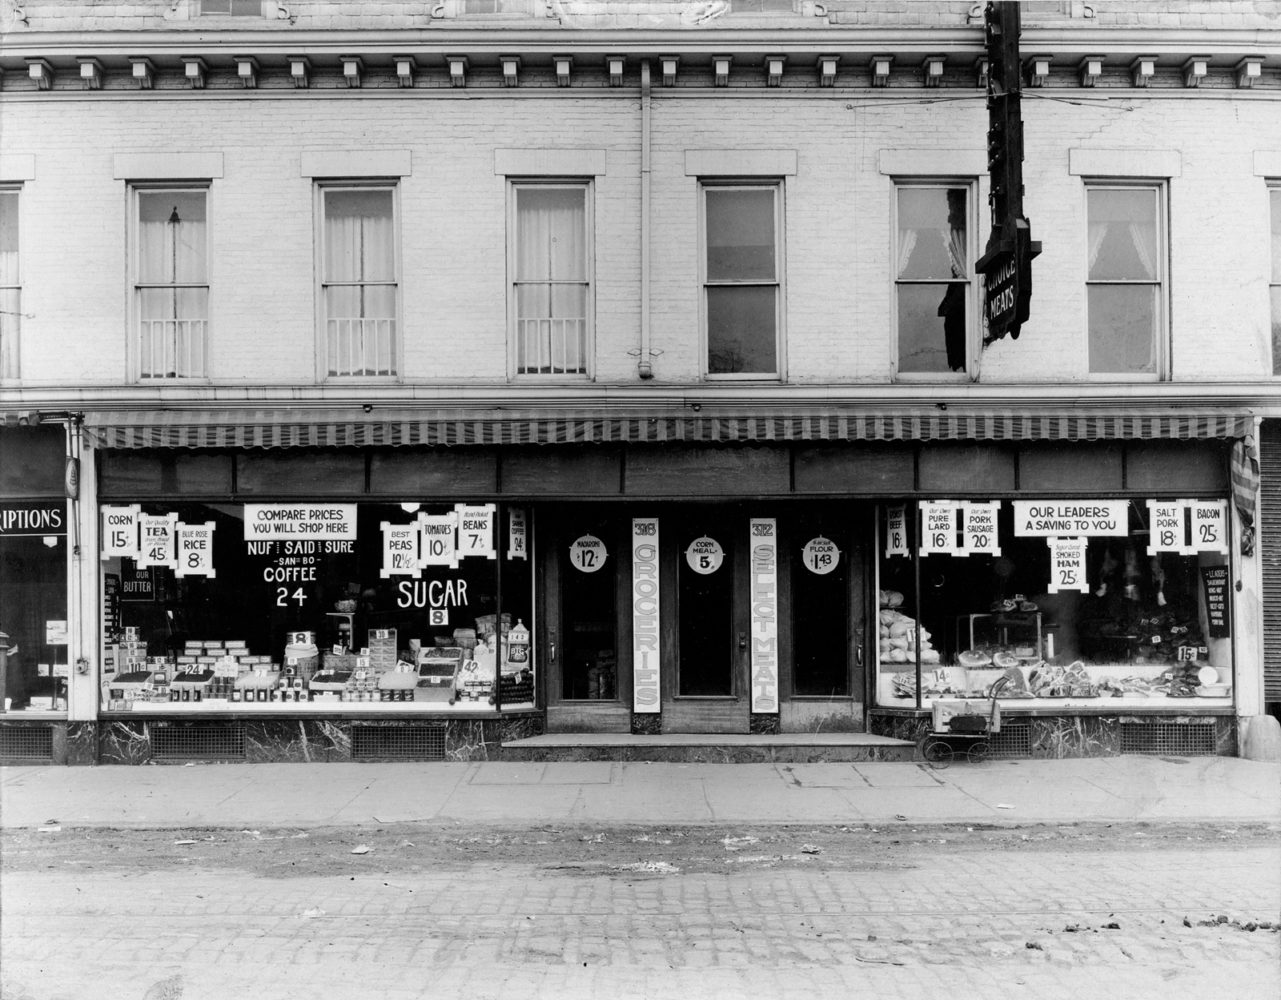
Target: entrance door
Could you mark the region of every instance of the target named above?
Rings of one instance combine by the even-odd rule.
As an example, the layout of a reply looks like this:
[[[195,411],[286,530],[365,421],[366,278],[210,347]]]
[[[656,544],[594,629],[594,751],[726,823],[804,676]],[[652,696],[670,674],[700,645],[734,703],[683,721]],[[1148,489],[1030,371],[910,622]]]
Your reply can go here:
[[[748,645],[746,591],[738,555],[746,528],[744,518],[729,515],[722,508],[717,514],[675,518],[674,573],[675,661],[663,684],[662,720],[664,732],[748,732],[750,705],[747,681]]]

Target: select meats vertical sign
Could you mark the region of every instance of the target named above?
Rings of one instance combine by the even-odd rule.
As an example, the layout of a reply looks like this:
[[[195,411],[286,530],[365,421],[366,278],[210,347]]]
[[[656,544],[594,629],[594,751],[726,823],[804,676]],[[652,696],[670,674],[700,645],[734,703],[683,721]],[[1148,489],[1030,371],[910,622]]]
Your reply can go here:
[[[659,713],[661,708],[660,689],[661,644],[659,562],[659,523],[657,518],[634,518],[632,524],[633,692],[633,711],[639,713]]]
[[[751,712],[756,713],[778,712],[778,632],[777,537],[776,520],[772,518],[755,518],[750,520],[749,536],[751,570],[750,579],[751,619]]]

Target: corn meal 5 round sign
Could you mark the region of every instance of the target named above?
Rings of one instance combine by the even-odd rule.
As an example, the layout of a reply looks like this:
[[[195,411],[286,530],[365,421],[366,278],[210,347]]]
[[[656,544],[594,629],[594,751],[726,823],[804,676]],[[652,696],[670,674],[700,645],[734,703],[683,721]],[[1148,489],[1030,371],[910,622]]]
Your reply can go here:
[[[576,539],[570,546],[569,557],[572,564],[579,570],[586,573],[593,573],[602,568],[608,557],[607,550],[602,540],[590,534],[586,534]]]
[[[687,562],[691,569],[702,575],[709,575],[717,571],[723,563],[724,555],[723,549],[719,542],[707,536],[702,536],[691,542],[685,553]]]
[[[802,560],[805,566],[812,572],[818,575],[825,575],[835,570],[840,561],[840,552],[835,542],[819,535],[807,542],[802,551]]]

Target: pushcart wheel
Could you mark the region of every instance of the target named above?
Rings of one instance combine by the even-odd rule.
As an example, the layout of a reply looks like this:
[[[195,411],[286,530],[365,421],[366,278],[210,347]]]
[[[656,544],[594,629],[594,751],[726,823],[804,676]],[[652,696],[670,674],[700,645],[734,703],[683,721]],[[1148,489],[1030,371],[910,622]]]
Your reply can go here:
[[[974,743],[968,750],[966,755],[969,762],[974,763],[978,763],[987,759],[990,751],[990,745],[985,739]]]
[[[948,767],[951,763],[954,756],[952,748],[943,740],[933,737],[927,737],[923,744],[922,751],[924,759],[933,767],[939,769]]]

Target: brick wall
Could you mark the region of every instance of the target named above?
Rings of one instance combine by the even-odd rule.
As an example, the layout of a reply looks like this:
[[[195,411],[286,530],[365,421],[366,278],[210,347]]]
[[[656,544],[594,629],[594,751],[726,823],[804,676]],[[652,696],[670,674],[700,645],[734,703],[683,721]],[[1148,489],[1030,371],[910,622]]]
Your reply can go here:
[[[608,168],[595,187],[597,370],[602,382],[634,380],[639,329],[639,109],[634,93],[530,95],[328,93],[10,94],[2,102],[5,154],[34,153],[37,176],[23,188],[24,380],[32,384],[120,383],[126,375],[126,189],[112,174],[116,152],[221,151],[226,171],[211,187],[212,377],[226,382],[310,383],[316,373],[313,181],[300,175],[300,150],[409,149],[413,165],[400,190],[406,379],[502,383],[507,373],[504,179],[494,175],[494,148],[582,147],[608,150]],[[981,96],[938,104],[786,91],[769,100],[758,90],[746,97],[657,93],[653,103],[653,344],[657,379],[687,383],[699,380],[697,184],[684,173],[684,150],[712,148],[796,149],[799,170],[785,181],[788,376],[795,382],[884,381],[891,374],[891,180],[877,169],[881,149],[982,149],[986,119]],[[1082,178],[1068,173],[1071,148],[1181,151],[1181,171],[1170,182],[1173,377],[1177,379],[1251,379],[1268,370],[1268,220],[1265,181],[1253,174],[1253,151],[1281,149],[1281,125],[1272,102],[1245,97],[1210,99],[1124,96],[1102,104],[1025,100],[1027,212],[1045,249],[1035,265],[1033,315],[1018,343],[1001,342],[984,353],[983,381],[1079,381],[1085,374],[1084,278],[1085,236]],[[987,234],[986,205],[979,202],[980,234]]]

